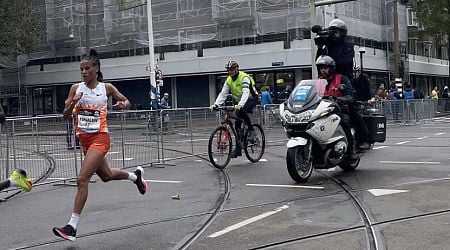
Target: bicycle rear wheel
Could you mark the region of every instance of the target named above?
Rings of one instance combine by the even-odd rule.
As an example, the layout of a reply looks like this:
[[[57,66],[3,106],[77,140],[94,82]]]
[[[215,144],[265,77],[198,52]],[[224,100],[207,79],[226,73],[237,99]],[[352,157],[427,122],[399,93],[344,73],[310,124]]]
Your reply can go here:
[[[247,129],[245,133],[244,140],[244,151],[247,158],[252,162],[256,162],[260,160],[264,153],[265,149],[265,135],[261,125],[257,124],[252,124],[252,126],[255,132],[255,136],[253,138],[249,138],[249,130]]]
[[[232,143],[231,132],[227,131],[225,127],[219,126],[211,133],[208,144],[208,154],[211,164],[218,169],[222,169],[226,167],[229,162],[232,148]]]

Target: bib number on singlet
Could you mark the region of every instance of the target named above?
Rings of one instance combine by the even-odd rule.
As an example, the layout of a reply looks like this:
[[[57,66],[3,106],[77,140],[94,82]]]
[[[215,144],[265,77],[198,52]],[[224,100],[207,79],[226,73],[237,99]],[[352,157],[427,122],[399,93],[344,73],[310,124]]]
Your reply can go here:
[[[100,111],[96,110],[80,110],[78,116],[78,128],[85,132],[90,133],[95,133],[99,131],[100,127]]]

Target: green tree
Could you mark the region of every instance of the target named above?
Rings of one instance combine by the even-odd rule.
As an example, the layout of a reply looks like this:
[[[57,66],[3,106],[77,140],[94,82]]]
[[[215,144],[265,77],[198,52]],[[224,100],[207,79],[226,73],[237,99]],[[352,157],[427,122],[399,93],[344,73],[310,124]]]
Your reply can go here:
[[[447,43],[447,50],[448,58],[450,58],[450,0],[417,0],[416,8],[417,18],[419,22],[419,25],[421,25],[425,28],[425,32],[429,34],[438,39],[438,42],[441,44]],[[450,65],[449,67],[449,76],[450,74]]]
[[[32,15],[30,5],[31,0],[0,0],[0,54],[15,58],[19,54],[28,53],[36,47],[38,42],[38,24],[37,19]]]

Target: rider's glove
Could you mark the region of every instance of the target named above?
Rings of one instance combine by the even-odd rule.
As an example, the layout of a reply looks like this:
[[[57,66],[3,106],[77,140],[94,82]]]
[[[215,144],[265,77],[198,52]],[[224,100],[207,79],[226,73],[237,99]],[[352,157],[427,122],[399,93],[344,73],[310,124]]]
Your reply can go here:
[[[212,111],[213,111],[217,110],[218,106],[217,104],[213,104],[208,108]]]
[[[235,105],[234,108],[237,112],[238,111],[241,109],[241,106],[239,105]]]

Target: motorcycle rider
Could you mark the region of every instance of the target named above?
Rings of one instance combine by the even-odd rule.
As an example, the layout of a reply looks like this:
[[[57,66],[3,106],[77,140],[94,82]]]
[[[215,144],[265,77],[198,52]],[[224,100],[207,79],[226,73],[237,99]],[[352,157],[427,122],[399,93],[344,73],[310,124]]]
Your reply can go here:
[[[352,94],[352,90],[351,81],[344,75],[336,73],[336,64],[332,57],[325,55],[317,57],[316,64],[320,79],[326,79],[328,83],[325,89],[324,97],[334,100],[339,106],[341,110],[335,112],[341,119],[341,125],[346,135],[348,141],[348,145],[349,149],[347,150],[346,155],[350,160],[354,160],[358,158],[355,149],[355,139],[351,132],[350,118],[349,113],[349,107],[354,101]]]
[[[258,100],[258,95],[253,78],[243,71],[239,71],[239,64],[236,60],[231,60],[226,63],[225,67],[228,73],[228,76],[219,95],[216,99],[215,103],[209,109],[215,109],[226,100],[228,94],[231,93],[234,102],[239,104],[234,105],[236,116],[244,121],[247,126],[249,133],[249,141],[256,136],[248,113],[252,112]],[[235,158],[242,155],[242,149],[240,143],[236,143],[236,148],[234,148],[231,154],[231,158]],[[241,130],[242,122],[241,120],[237,119],[235,123],[235,128],[238,133],[238,137],[240,137],[239,132]]]
[[[354,53],[353,44],[349,41],[346,40],[347,32],[347,27],[344,21],[340,19],[333,19],[329,24],[328,29],[331,34],[326,40],[325,45],[318,48],[317,53],[317,58],[322,55],[327,55],[334,59],[336,66],[336,73],[344,75],[349,79],[353,79],[353,63]]]

